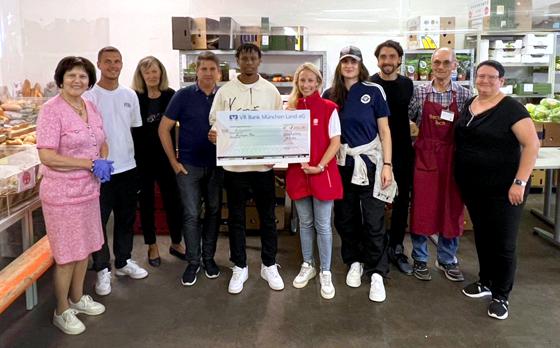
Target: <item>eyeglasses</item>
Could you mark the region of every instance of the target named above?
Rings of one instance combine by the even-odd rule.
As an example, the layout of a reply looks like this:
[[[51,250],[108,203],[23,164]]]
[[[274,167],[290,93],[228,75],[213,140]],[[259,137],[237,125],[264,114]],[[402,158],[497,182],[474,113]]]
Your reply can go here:
[[[480,75],[476,75],[476,79],[483,80],[495,81],[500,78],[499,76],[495,75],[486,75],[482,74]]]
[[[452,61],[446,60],[442,62],[443,61],[438,60],[434,60],[432,63],[432,65],[438,67],[436,66],[441,66],[441,65],[445,68],[451,67]]]

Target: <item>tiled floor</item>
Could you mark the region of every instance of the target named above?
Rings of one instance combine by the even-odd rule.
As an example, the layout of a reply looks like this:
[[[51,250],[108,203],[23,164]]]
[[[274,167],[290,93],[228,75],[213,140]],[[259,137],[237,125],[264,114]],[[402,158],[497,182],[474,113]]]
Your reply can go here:
[[[242,293],[238,295],[227,294],[227,286],[230,275],[227,236],[220,237],[216,259],[223,272],[219,279],[209,280],[201,273],[195,287],[182,287],[179,278],[186,264],[166,253],[170,241],[165,236],[159,239],[163,263],[159,269],[148,268],[151,272],[148,278],[141,280],[113,278],[113,294],[98,300],[107,306],[107,312],[99,317],[82,317],[88,329],[84,334],[74,337],[64,335],[50,323],[55,303],[51,283],[51,271],[39,281],[40,305],[28,313],[22,297],[0,316],[0,347],[269,347],[541,347],[560,347],[560,250],[532,234],[533,225],[544,226],[531,215],[527,206],[519,236],[519,257],[517,279],[510,301],[510,318],[502,322],[486,316],[487,300],[473,300],[461,295],[460,290],[465,284],[449,282],[432,264],[433,280],[426,283],[401,274],[393,268],[386,282],[387,301],[379,305],[368,300],[369,281],[365,280],[359,289],[348,288],[344,282],[346,269],[340,258],[340,242],[336,236],[333,263],[333,277],[337,296],[332,300],[320,299],[318,280],[311,281],[305,289],[295,289],[290,285],[298,271],[301,257],[298,237],[281,232],[278,259],[286,286],[285,291],[273,292],[259,276],[260,240],[254,236],[248,238],[249,278]],[[472,232],[462,237],[459,257],[468,282],[476,279],[477,265]],[[146,250],[140,237],[135,238],[134,256],[142,265],[146,265]],[[86,281],[88,291],[93,294],[94,273],[88,272]],[[540,206],[542,195],[532,195],[530,206]],[[407,236],[407,253],[410,244]],[[432,255],[436,251],[430,246]]]

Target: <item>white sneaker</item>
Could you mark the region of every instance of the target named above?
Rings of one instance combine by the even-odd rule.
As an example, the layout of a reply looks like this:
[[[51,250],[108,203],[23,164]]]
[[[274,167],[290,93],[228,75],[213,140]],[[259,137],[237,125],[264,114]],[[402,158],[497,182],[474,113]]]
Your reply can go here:
[[[379,274],[378,273],[374,273],[371,277],[371,283],[369,295],[369,299],[372,301],[377,302],[381,302],[385,301],[386,297],[386,293],[383,281],[383,277]]]
[[[119,269],[116,269],[116,275],[119,276],[125,276],[125,275],[130,277],[133,279],[142,279],[148,276],[148,272],[143,268],[139,266],[136,262],[131,259],[127,259],[127,265]]]
[[[57,315],[55,309],[53,316],[53,325],[59,328],[63,332],[70,335],[77,335],[83,333],[86,329],[84,324],[76,317],[76,310],[71,308],[66,309],[61,315]]]
[[[97,315],[101,314],[105,312],[105,306],[102,304],[94,301],[90,295],[83,295],[77,303],[74,303],[69,299],[70,308],[74,309],[78,313],[83,313],[89,315]]]
[[[268,267],[264,266],[264,264],[261,264],[261,277],[268,282],[271,289],[280,291],[284,289],[284,283],[281,277],[278,272],[278,265],[275,264]]]
[[[305,287],[308,283],[309,280],[313,279],[316,275],[316,271],[314,267],[310,264],[306,262],[303,262],[299,273],[296,277],[293,282],[293,286],[296,288],[301,288]]]
[[[332,277],[332,275],[330,271],[321,271],[320,274],[319,278],[321,286],[321,296],[325,299],[332,299],[335,295],[335,289],[333,285],[331,277]]]
[[[236,294],[240,293],[243,289],[243,285],[244,283],[248,278],[248,267],[241,268],[235,265],[232,269],[233,273],[229,283],[228,290],[229,294]]]
[[[352,263],[350,268],[347,274],[346,280],[346,284],[350,287],[354,287],[355,288],[360,287],[361,283],[361,278],[363,274],[363,264],[358,262],[353,262],[355,263]]]
[[[95,286],[95,290],[96,294],[100,296],[104,296],[110,294],[111,292],[111,272],[106,268],[96,273],[97,274],[97,278]]]

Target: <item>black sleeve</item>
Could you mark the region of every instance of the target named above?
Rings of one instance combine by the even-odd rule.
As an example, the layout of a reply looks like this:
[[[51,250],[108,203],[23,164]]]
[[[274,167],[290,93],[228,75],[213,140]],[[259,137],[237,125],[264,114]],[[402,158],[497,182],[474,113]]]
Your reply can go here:
[[[325,90],[322,95],[322,98],[327,99],[331,100],[330,99],[330,96],[332,88],[329,88]]]
[[[512,126],[519,121],[525,118],[530,118],[530,115],[526,108],[518,101],[508,96],[506,96],[507,99],[504,105],[504,112],[508,115],[509,119],[509,126]]]

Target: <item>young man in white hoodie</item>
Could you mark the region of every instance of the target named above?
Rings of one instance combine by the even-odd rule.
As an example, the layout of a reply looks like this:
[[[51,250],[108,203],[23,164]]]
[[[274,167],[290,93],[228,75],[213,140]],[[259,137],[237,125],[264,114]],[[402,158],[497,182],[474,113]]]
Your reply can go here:
[[[277,245],[277,234],[275,222],[275,200],[274,175],[271,165],[244,165],[240,166],[224,166],[224,184],[227,195],[229,239],[230,243],[230,260],[234,263],[233,272],[228,288],[229,293],[234,294],[240,293],[243,289],[243,285],[248,277],[245,234],[245,206],[248,198],[247,194],[249,190],[253,192],[260,220],[261,246],[261,277],[266,280],[273,290],[280,290],[284,289],[284,283],[278,272],[276,261]],[[258,68],[261,62],[262,54],[258,46],[251,44],[243,44],[236,50],[236,59],[241,72],[237,78],[227,83],[219,89],[215,96],[209,116],[211,125],[215,124],[217,111],[257,111],[278,110],[282,109],[282,101],[279,93],[275,86],[261,77],[258,73]],[[209,134],[209,140],[215,143],[216,139],[216,134],[214,126]]]

